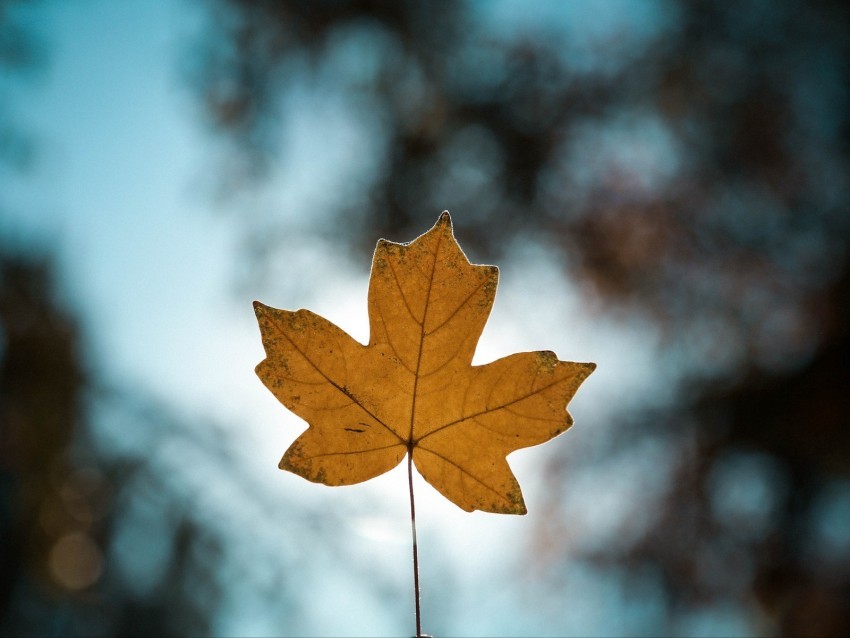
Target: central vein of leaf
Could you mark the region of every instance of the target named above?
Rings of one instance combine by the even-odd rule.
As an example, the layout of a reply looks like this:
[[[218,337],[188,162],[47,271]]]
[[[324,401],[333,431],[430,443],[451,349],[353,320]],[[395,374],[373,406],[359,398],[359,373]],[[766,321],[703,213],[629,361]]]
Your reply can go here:
[[[425,335],[425,329],[432,292],[437,261],[442,242],[443,234],[441,233],[438,237],[437,244],[434,250],[434,256],[431,267],[431,271],[428,280],[428,287],[422,317],[420,324],[420,336],[416,367],[413,384],[410,420],[408,442],[407,440],[408,453],[412,455],[413,447],[415,446],[414,433],[414,429],[418,388]]]

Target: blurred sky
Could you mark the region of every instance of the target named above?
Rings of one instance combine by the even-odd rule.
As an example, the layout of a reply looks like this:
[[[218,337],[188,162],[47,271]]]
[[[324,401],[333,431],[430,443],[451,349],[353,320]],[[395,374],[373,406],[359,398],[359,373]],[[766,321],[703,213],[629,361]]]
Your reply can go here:
[[[329,490],[277,470],[278,458],[304,425],[277,403],[252,372],[264,355],[251,306],[253,298],[282,308],[310,307],[365,342],[368,263],[355,263],[326,240],[305,233],[301,252],[293,256],[288,280],[234,286],[241,259],[232,216],[217,215],[209,177],[219,148],[200,123],[199,108],[181,76],[182,63],[204,19],[204,8],[194,3],[92,0],[85,2],[43,2],[14,7],[45,47],[46,67],[29,77],[3,80],[12,91],[11,110],[19,126],[36,138],[34,163],[23,173],[4,172],[0,223],[3,244],[21,250],[55,250],[64,302],[81,317],[91,368],[101,384],[154,395],[181,414],[200,415],[222,425],[233,461],[250,480],[250,495],[227,487],[232,468],[188,468],[173,477],[188,493],[214,492],[218,509],[232,513],[232,544],[290,542],[276,526],[287,511],[268,513],[269,504],[306,503],[316,511],[342,511],[348,514],[338,531],[344,551],[359,554],[395,588],[403,607],[410,601],[409,527],[404,467],[361,486]],[[535,469],[544,457],[591,449],[605,436],[616,436],[616,416],[649,400],[663,402],[673,394],[676,380],[653,375],[656,335],[651,326],[604,319],[586,305],[550,255],[535,246],[516,245],[501,264],[501,287],[475,361],[482,362],[516,351],[552,348],[562,359],[597,362],[600,366],[570,406],[577,426],[555,442],[511,456],[531,513],[526,518],[463,513],[420,480],[416,484],[422,570],[424,630],[464,635],[620,634],[653,626],[661,611],[628,598],[622,583],[578,567],[565,579],[562,608],[538,610],[533,579],[523,578],[523,551],[546,486]],[[216,623],[220,633],[403,634],[412,630],[412,610],[388,608],[314,541],[303,535],[296,552],[312,572],[298,603],[305,606],[303,625],[281,627],[266,602],[250,599],[236,581]],[[297,176],[284,165],[257,203],[295,220],[321,214],[321,192],[346,172],[332,163],[352,152],[345,146],[357,141],[338,104],[293,112],[291,144],[299,158]],[[594,3],[535,3],[481,3],[492,29],[513,29],[535,20],[562,27],[565,33],[649,32],[661,25],[651,3]],[[633,497],[636,469],[597,474],[575,489],[587,515],[582,533],[603,533]],[[726,618],[695,619],[691,633],[743,630],[733,609]],[[605,426],[591,432],[582,425],[591,408]],[[420,227],[424,233],[438,217],[437,209]],[[465,214],[444,202],[456,218]]]

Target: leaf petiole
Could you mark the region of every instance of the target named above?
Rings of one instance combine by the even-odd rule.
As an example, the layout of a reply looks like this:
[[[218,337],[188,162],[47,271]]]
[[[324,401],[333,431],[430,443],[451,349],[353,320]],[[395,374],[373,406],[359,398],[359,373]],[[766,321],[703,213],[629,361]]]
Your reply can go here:
[[[416,626],[416,638],[422,638],[421,627],[420,594],[419,580],[418,559],[417,539],[415,517],[415,508],[413,484],[412,463],[412,447],[409,447],[407,456],[408,462],[408,478],[412,535],[414,586],[415,616]]]

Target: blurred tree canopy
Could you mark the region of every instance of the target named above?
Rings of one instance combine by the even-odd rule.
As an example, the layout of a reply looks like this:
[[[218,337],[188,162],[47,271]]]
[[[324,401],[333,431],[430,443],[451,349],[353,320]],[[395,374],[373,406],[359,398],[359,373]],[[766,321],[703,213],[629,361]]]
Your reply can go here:
[[[0,365],[0,503],[0,631],[5,635],[155,635],[210,632],[211,613],[205,605],[218,601],[218,584],[207,576],[209,600],[200,604],[189,596],[204,562],[220,555],[219,531],[198,523],[196,514],[174,501],[179,498],[146,459],[106,456],[95,443],[90,418],[95,385],[85,369],[82,340],[74,317],[55,299],[54,268],[50,259],[0,253],[0,334],[3,338]],[[106,392],[99,399],[114,411],[112,423],[120,431],[128,426],[143,427],[151,438],[162,440],[188,429],[163,414],[150,414],[152,402],[136,399],[137,405]],[[154,566],[153,583],[145,589],[123,544],[129,533],[150,534],[149,521],[138,521],[139,508],[156,511],[160,534],[147,542],[159,545],[163,562],[171,566],[156,578],[157,557],[136,538],[132,553],[143,551],[148,567]],[[208,552],[202,557],[192,549],[200,545]]]
[[[558,253],[565,269],[604,310],[652,318],[662,331],[664,365],[684,369],[685,383],[675,405],[632,416],[618,427],[609,454],[674,433],[676,464],[648,525],[616,545],[572,549],[590,561],[658,579],[674,613],[728,600],[748,601],[755,615],[785,634],[836,635],[850,633],[850,430],[848,395],[848,122],[850,10],[845,2],[644,3],[651,29],[623,27],[602,36],[559,31],[554,23],[495,30],[487,21],[488,3],[337,1],[213,0],[210,22],[187,74],[212,128],[233,144],[221,180],[227,189],[252,187],[287,153],[287,98],[305,87],[339,102],[370,142],[348,152],[364,169],[314,222],[328,235],[345,219],[350,246],[371,246],[375,236],[412,237],[444,207],[453,210],[459,234],[489,261],[514,240],[536,241]],[[292,229],[292,216],[245,213],[247,253],[267,260]],[[568,525],[555,495],[546,525]],[[593,5],[577,3],[565,8],[577,19]]]

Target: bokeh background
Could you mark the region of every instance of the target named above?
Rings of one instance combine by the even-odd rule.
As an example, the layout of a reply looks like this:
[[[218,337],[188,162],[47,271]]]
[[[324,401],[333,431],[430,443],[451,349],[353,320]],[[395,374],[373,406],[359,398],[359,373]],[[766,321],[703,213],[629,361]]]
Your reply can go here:
[[[405,468],[356,487],[329,489],[278,471],[276,462],[304,425],[281,408],[252,373],[263,354],[250,301],[286,308],[311,307],[365,342],[368,266],[378,237],[409,242],[432,225],[442,209],[452,210],[456,235],[473,262],[499,264],[502,284],[475,361],[483,362],[520,350],[554,349],[561,358],[600,364],[571,405],[575,428],[551,443],[511,455],[531,513],[525,517],[465,514],[416,478],[425,631],[437,635],[850,635],[850,453],[848,135],[850,12],[843,1],[668,2],[636,0],[438,2],[214,0],[58,2],[2,0],[0,10],[0,629],[2,635],[411,635],[414,627]]]

